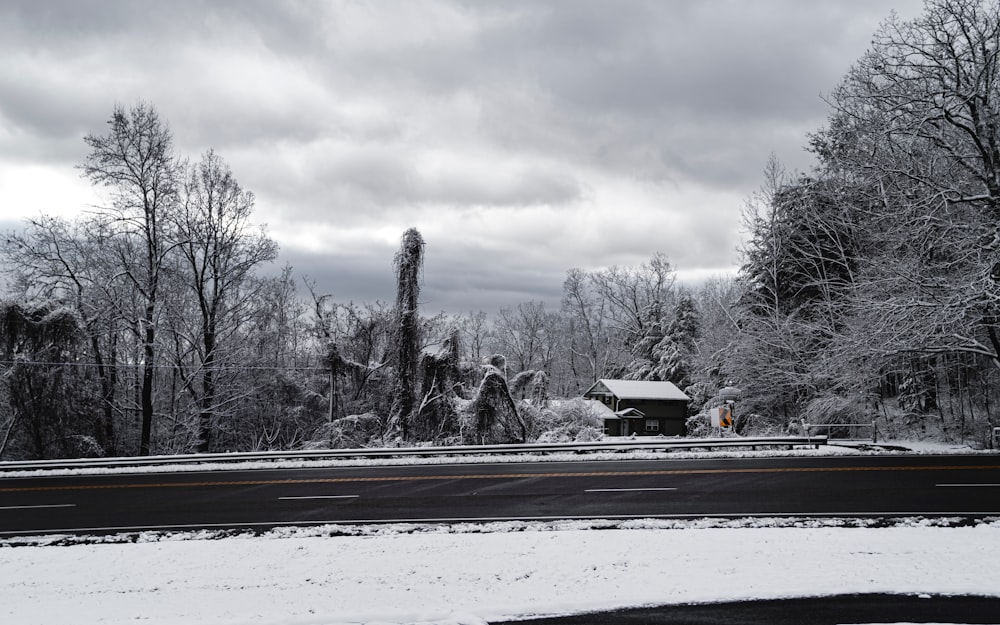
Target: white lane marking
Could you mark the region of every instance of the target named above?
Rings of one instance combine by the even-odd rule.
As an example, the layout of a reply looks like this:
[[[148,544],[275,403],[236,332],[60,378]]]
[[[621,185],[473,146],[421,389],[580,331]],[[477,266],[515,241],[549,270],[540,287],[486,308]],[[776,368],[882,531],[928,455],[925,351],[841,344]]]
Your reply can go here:
[[[1000,483],[992,483],[994,484],[986,483],[956,483],[952,484],[936,484],[937,487],[1000,487]]]
[[[345,499],[356,498],[361,497],[358,495],[340,495],[336,496],[295,496],[279,497],[278,500],[300,500],[323,499]]]
[[[678,488],[668,487],[663,488],[625,488],[593,489],[588,489],[583,492],[635,492],[658,491],[674,491]]]
[[[0,510],[9,510],[32,509],[59,508],[74,507],[77,505],[75,504],[50,504],[46,505],[32,505],[10,506],[6,506],[0,507]]]

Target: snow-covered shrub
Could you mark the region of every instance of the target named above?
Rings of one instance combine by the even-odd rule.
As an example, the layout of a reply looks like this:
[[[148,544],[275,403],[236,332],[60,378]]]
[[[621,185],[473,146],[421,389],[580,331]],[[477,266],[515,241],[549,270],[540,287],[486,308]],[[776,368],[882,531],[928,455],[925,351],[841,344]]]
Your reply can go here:
[[[354,449],[368,447],[381,442],[380,438],[383,428],[383,422],[372,412],[359,415],[350,415],[330,422],[326,422],[319,426],[307,442],[303,444],[303,449]]]
[[[785,434],[780,426],[775,424],[773,420],[752,412],[746,413],[739,413],[739,404],[737,404],[735,417],[737,426],[736,432],[742,436],[779,436]],[[717,436],[721,432],[712,425],[713,412],[718,411],[719,401],[714,404],[711,408],[707,408],[686,420],[686,436],[694,438],[703,438]]]
[[[780,422],[769,416],[762,415],[756,412],[742,413],[739,412],[739,403],[737,403],[735,417],[737,425],[737,432],[742,436],[781,436],[786,434],[786,424]]]
[[[524,399],[530,400],[537,405],[548,399],[549,378],[545,372],[530,369],[521,372],[514,376],[510,383],[510,391],[513,398],[525,400]]]
[[[854,400],[834,395],[822,395],[811,400],[805,407],[802,413],[802,418],[809,423],[826,424],[849,423],[860,423],[866,420],[864,411]]]
[[[85,435],[75,435],[67,438],[67,447],[73,450],[72,457],[81,458],[96,458],[105,456],[104,450],[98,442],[93,436]]]
[[[463,422],[462,431],[466,444],[497,444],[523,442],[527,435],[525,425],[510,394],[505,377],[497,366],[505,364],[501,357],[494,356],[490,365],[485,366],[485,374],[475,395],[468,405],[462,418]]]
[[[690,417],[686,421],[685,428],[686,436],[698,438],[703,438],[711,436],[712,432],[711,417],[709,412],[704,411]]]
[[[717,387],[706,382],[697,382],[683,389],[684,394],[689,397],[689,410],[693,417],[704,411],[710,400],[717,397],[718,391]]]
[[[871,423],[871,418],[857,401],[834,395],[821,395],[811,400],[804,408],[801,417],[806,423],[830,425],[841,424],[854,424]],[[828,433],[832,436],[847,437],[855,435],[854,428],[824,428],[819,433]],[[866,430],[863,435],[870,436],[870,432]]]
[[[536,442],[567,442],[600,440],[603,436],[603,417],[600,412],[601,406],[593,401],[576,398],[571,400],[553,402],[547,407],[537,411],[537,419],[532,426]]]
[[[460,429],[458,413],[456,407],[457,396],[455,389],[460,386],[458,365],[460,357],[455,349],[446,349],[440,354],[425,353],[421,360],[421,389],[415,413],[411,417],[410,433],[417,442],[440,441],[456,435]],[[445,343],[458,345],[454,336]]]

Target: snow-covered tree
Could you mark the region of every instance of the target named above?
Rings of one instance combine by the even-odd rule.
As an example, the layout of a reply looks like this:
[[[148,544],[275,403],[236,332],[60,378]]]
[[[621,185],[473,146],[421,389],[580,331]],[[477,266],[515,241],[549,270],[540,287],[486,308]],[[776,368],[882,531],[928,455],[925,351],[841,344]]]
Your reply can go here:
[[[525,442],[527,435],[527,428],[510,393],[505,374],[506,364],[505,359],[499,355],[494,355],[485,367],[482,380],[468,408],[469,425],[464,429],[464,437],[469,444],[492,444]]]
[[[230,367],[226,367],[239,352],[234,340],[240,327],[255,311],[252,305],[261,286],[252,279],[255,268],[276,258],[277,246],[262,230],[254,229],[250,221],[255,203],[254,195],[241,187],[228,166],[214,151],[209,150],[189,171],[180,208],[171,215],[179,260],[175,267],[176,277],[185,287],[195,308],[193,327],[189,329],[177,322],[179,351],[175,364],[187,391],[193,398],[198,410],[197,435],[197,452],[209,452],[218,409],[231,400],[231,389],[222,388],[223,372],[228,372],[229,381],[236,377]],[[178,321],[184,316],[175,314],[174,320]]]
[[[129,109],[116,104],[108,123],[107,135],[88,134],[84,139],[90,150],[80,168],[94,185],[110,190],[111,204],[101,209],[113,236],[109,242],[125,279],[135,290],[137,300],[134,314],[127,319],[142,345],[142,378],[139,395],[141,414],[140,455],[149,455],[154,411],[154,381],[158,358],[157,332],[162,322],[163,295],[161,291],[167,257],[173,248],[168,229],[170,215],[178,208],[180,165],[174,153],[172,134],[153,106],[142,101]]]
[[[410,228],[403,235],[400,249],[395,258],[397,289],[394,326],[395,380],[391,413],[391,427],[405,440],[410,440],[414,434],[411,429],[416,403],[420,339],[419,292],[425,242],[416,228]]]
[[[102,450],[97,441],[101,433],[99,400],[95,387],[86,381],[87,372],[75,366],[75,360],[86,351],[86,336],[74,310],[54,302],[32,305],[5,302],[0,305],[0,370],[8,403],[7,418],[0,421],[0,458],[8,451],[13,451],[16,457],[38,459],[102,455]]]

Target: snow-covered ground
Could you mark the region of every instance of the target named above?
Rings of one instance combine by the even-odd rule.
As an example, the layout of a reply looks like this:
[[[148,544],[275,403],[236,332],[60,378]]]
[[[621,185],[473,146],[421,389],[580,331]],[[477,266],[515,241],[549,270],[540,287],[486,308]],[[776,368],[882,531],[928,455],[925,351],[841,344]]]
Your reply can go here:
[[[956,519],[894,521],[886,527],[878,520],[768,519],[728,520],[710,519],[699,521],[647,520],[449,525],[339,526],[277,529],[261,535],[202,532],[119,536],[101,540],[70,537],[17,538],[0,541],[0,624],[191,624],[332,625],[342,623],[452,623],[465,625],[530,616],[566,614],[633,606],[858,593],[970,594],[1000,596],[1000,518],[967,525]],[[956,452],[938,448],[919,451]]]
[[[513,523],[440,527],[335,527],[275,530],[263,536],[139,535],[134,543],[81,544],[57,539],[16,539],[0,547],[0,622],[15,624],[189,624],[331,625],[341,623],[477,623],[535,615],[564,614],[627,606],[869,592],[1000,595],[1000,520],[958,528],[917,520],[880,529],[828,521],[756,520],[748,523],[634,521],[614,524],[568,522],[540,524]]]

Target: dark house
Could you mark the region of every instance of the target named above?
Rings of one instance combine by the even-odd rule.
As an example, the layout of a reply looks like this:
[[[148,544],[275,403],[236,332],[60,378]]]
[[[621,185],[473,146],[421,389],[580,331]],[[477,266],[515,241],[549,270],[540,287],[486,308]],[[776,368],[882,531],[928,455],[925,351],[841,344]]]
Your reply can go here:
[[[609,408],[613,414],[606,414],[604,421],[605,434],[611,436],[652,435],[684,435],[689,398],[671,382],[651,381],[637,381],[600,379],[583,394],[584,398],[599,401]]]

